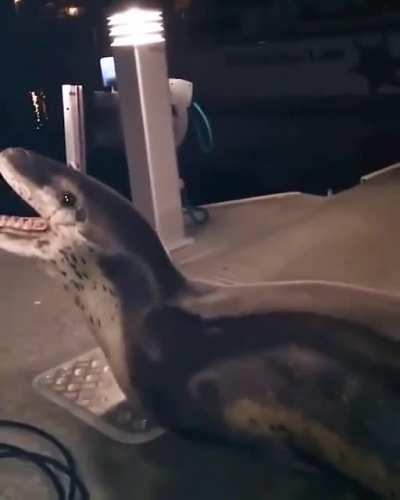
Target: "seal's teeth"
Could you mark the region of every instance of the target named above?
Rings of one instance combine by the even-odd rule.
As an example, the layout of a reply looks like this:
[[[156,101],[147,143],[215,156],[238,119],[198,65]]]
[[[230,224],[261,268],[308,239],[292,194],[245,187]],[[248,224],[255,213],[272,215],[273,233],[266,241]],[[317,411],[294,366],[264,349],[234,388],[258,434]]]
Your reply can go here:
[[[38,217],[34,218],[20,217],[12,216],[0,215],[0,227],[20,230],[25,231],[44,231],[48,229],[48,224],[46,220],[42,218]]]
[[[6,216],[4,225],[7,227],[11,228],[15,228],[17,229],[21,228],[23,222],[22,221],[19,217],[13,216],[6,217],[8,216]]]
[[[21,218],[17,217],[13,217],[12,219],[13,227],[20,229],[21,228],[23,224],[23,220]]]
[[[23,220],[22,229],[26,230],[28,231],[32,229],[33,221],[29,218],[24,218]]]
[[[5,222],[5,226],[8,227],[12,227],[14,226],[13,217],[7,217],[7,218]]]
[[[32,229],[37,230],[43,230],[47,229],[47,222],[44,220],[40,218],[34,218],[33,221]]]

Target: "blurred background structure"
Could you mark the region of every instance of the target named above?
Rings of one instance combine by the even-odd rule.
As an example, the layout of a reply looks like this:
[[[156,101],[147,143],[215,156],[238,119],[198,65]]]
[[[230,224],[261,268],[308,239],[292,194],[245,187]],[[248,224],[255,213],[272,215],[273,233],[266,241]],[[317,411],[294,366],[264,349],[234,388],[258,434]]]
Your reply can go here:
[[[105,19],[114,9],[134,5],[162,7],[165,15],[170,77],[188,79],[194,83],[194,100],[202,104],[212,125],[215,139],[213,151],[205,153],[199,145],[193,125],[179,153],[180,170],[192,203],[206,203],[293,190],[321,194],[346,188],[357,183],[360,176],[398,161],[400,94],[400,7],[394,0],[345,0],[329,3],[318,0],[230,0],[176,0],[131,2],[98,0],[9,0],[0,5],[2,78],[0,84],[0,147],[18,144],[35,149],[60,159],[64,158],[64,135],[62,113],[61,84],[84,84],[87,105],[88,153],[89,172],[115,187],[126,196],[130,197],[122,141],[112,124],[119,119],[114,109],[107,109],[95,102],[93,91],[104,91],[99,58],[110,55]]]

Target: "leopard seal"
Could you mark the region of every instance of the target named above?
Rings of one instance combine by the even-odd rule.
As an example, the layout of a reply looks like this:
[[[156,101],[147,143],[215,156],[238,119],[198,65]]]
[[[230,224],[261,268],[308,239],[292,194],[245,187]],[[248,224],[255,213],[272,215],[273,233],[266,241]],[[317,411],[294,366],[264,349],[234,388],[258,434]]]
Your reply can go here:
[[[135,387],[147,412],[165,428],[188,436],[242,443],[278,444],[306,453],[322,464],[327,464],[383,498],[400,499],[400,397],[400,349],[399,345],[400,299],[396,295],[341,283],[314,281],[260,283],[230,286],[187,278],[173,263],[156,234],[130,203],[111,189],[92,178],[51,159],[21,148],[11,148],[0,153],[0,174],[16,193],[37,212],[37,217],[0,216],[0,248],[13,254],[36,260],[71,293],[105,355],[120,386],[129,399]]]

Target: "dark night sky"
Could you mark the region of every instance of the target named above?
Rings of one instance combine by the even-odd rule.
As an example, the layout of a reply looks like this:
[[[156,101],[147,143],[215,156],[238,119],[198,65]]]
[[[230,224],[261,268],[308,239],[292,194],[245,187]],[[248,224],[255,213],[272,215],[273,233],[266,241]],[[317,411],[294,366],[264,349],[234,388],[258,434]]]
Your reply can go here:
[[[106,24],[106,17],[111,11],[133,4],[129,1],[119,0],[76,0],[67,2],[63,0],[53,0],[56,6],[79,5],[87,7],[86,14],[80,18],[61,19],[54,15],[54,10],[43,7],[50,1],[22,0],[17,13],[13,0],[3,0],[0,4],[0,53],[2,68],[2,77],[0,81],[0,148],[15,142],[28,143],[32,119],[32,109],[28,92],[32,90],[42,90],[46,93],[50,125],[47,135],[42,130],[43,142],[49,144],[59,141],[62,134],[61,85],[66,83],[83,84],[87,90],[101,87],[99,58],[110,53]],[[142,5],[154,3],[143,1]]]
[[[348,165],[361,170],[366,158],[373,168],[398,159],[398,127],[392,116],[392,111],[398,113],[391,100],[380,117],[365,115],[369,135],[362,138],[347,141],[351,131],[346,132],[346,141],[354,144],[351,160],[347,163],[342,159],[350,155],[346,148],[332,147],[336,155],[334,160],[322,151],[316,162],[313,155],[318,148],[302,147],[322,128],[319,121],[324,120],[327,132],[326,143],[330,147],[335,139],[329,132],[332,123],[339,122],[342,117],[334,115],[331,121],[322,114],[307,111],[308,101],[312,104],[313,96],[305,100],[302,115],[294,110],[284,116],[281,112],[263,117],[260,112],[264,103],[261,97],[255,104],[252,100],[252,93],[259,83],[254,79],[254,86],[237,96],[233,110],[223,100],[225,95],[219,90],[205,98],[200,89],[211,89],[208,68],[196,69],[194,75],[185,73],[189,53],[176,39],[170,45],[175,59],[170,66],[174,76],[193,79],[196,91],[212,122],[216,141],[216,151],[210,156],[201,155],[198,145],[189,142],[187,161],[182,161],[200,202],[221,201],[222,197],[254,196],[275,189],[264,165],[274,165],[274,175],[286,167],[291,181],[294,175],[290,165],[297,164],[302,184],[316,179],[315,173],[306,171],[311,164],[321,171],[321,185],[325,188],[327,174],[324,169],[337,177],[349,171]],[[89,6],[89,15],[76,19],[62,19],[38,14],[37,7],[49,1],[21,0],[21,14],[16,15],[13,1],[3,0],[0,4],[0,51],[3,77],[0,81],[0,148],[13,145],[30,147],[59,158],[63,153],[63,138],[61,88],[62,83],[83,83],[86,89],[101,88],[99,57],[110,54],[106,25],[107,14],[134,3],[126,0],[70,0],[72,4]],[[185,32],[192,40],[197,29],[199,43],[225,43],[220,31],[227,30],[229,41],[244,42],[233,16],[242,16],[244,8],[257,5],[269,6],[274,0],[193,0],[193,5],[185,17]],[[393,0],[340,0],[328,4],[326,0],[282,0],[282,5],[294,5],[301,8],[298,12],[303,20],[334,18],[339,15],[365,17],[387,6],[387,10],[400,9],[398,3]],[[383,83],[391,79],[398,66],[398,57],[390,56],[383,45],[361,52],[362,56],[352,70],[370,81],[371,90],[378,94]],[[49,124],[38,133],[34,132],[32,106],[28,98],[28,90],[44,89],[47,97]],[[268,120],[274,119],[279,126],[287,126],[288,133],[283,132],[279,136],[262,131],[269,130]],[[236,189],[223,194],[219,188],[227,185],[228,172],[231,181],[237,173]],[[249,123],[262,123],[255,129],[255,134],[244,141]],[[141,0],[141,6],[159,6],[160,0]],[[290,144],[290,131],[294,127],[301,138]],[[174,26],[166,36],[169,41],[173,40],[176,32]],[[301,159],[297,153],[284,161],[288,152],[300,149]],[[214,75],[212,80],[223,79],[226,69]],[[163,7],[170,8],[176,0],[163,0]],[[278,187],[284,189],[289,188],[285,178]],[[366,153],[362,148],[364,143],[369,145]],[[257,154],[254,144],[261,145]],[[349,120],[343,116],[343,127]],[[289,189],[302,188],[296,184]],[[58,5],[67,3],[53,0]],[[266,36],[264,31],[255,36]],[[303,114],[308,126],[303,125]],[[105,157],[102,150],[98,156]],[[252,158],[251,166],[246,160]],[[254,174],[251,178],[250,166]]]

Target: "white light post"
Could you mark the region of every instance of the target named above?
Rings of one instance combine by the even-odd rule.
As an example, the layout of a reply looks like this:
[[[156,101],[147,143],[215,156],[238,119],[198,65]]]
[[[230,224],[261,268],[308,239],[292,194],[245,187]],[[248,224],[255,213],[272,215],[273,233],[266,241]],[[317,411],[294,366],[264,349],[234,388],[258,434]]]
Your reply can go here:
[[[186,243],[180,193],[180,187],[172,122],[171,101],[166,60],[162,16],[160,11],[135,8],[112,16],[108,20],[114,55],[123,131],[129,171],[133,204],[155,229],[166,247],[171,250]]]

